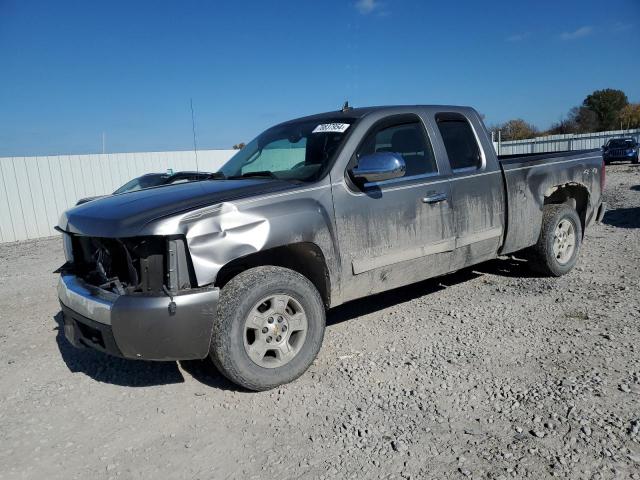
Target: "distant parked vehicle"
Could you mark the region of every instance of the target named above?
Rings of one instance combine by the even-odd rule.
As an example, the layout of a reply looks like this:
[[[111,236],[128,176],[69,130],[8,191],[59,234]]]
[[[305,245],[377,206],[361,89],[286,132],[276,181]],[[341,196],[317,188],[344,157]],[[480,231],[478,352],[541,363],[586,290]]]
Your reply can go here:
[[[186,171],[176,172],[168,171],[165,173],[151,173],[140,176],[131,180],[112,193],[119,194],[160,186],[195,181],[206,180],[212,178],[215,174],[208,172],[198,172]],[[106,195],[81,198],[76,204],[76,206],[107,196]]]
[[[629,160],[633,163],[637,164],[639,161],[640,144],[632,138],[618,138],[614,139],[610,139],[603,147],[603,158],[606,165],[612,161],[624,161]]]

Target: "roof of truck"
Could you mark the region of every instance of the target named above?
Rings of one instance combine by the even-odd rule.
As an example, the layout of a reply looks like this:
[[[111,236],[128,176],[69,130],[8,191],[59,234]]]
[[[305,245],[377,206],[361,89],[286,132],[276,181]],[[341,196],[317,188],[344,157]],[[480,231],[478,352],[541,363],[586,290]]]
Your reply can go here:
[[[319,121],[328,120],[338,120],[342,118],[350,120],[359,119],[364,117],[372,113],[383,112],[390,114],[399,113],[397,114],[407,113],[411,111],[428,109],[431,110],[440,110],[458,112],[466,112],[475,111],[472,107],[464,106],[442,105],[390,105],[388,106],[374,106],[343,109],[332,111],[301,117],[283,122],[282,124],[293,122],[308,120],[315,120]]]

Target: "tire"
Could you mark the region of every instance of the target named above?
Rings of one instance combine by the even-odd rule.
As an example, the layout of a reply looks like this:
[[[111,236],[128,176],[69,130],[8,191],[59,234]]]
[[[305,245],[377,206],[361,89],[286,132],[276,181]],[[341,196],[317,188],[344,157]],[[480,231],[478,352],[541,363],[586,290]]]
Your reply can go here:
[[[638,164],[640,160],[640,154],[638,154],[632,159],[632,163],[634,164]]]
[[[544,207],[540,236],[536,245],[532,247],[529,263],[534,270],[549,276],[561,276],[572,270],[576,263],[580,251],[582,240],[582,228],[580,219],[575,209],[568,205],[563,204],[559,205],[548,205]],[[556,240],[556,235],[561,224],[565,227],[569,225],[573,232],[573,248],[571,252],[564,249],[554,250],[554,242],[563,240]],[[570,245],[570,236],[565,241],[564,245]],[[563,251],[565,255],[556,255],[557,251]]]
[[[315,287],[306,277],[292,270],[273,266],[263,266],[247,270],[239,274],[226,284],[221,290],[216,321],[214,325],[210,350],[210,358],[221,373],[232,382],[247,389],[257,391],[267,390],[295,380],[305,372],[317,356],[323,340],[325,325],[325,308],[319,293]],[[261,355],[262,349],[270,347],[265,354]],[[306,322],[306,331],[302,329]]]

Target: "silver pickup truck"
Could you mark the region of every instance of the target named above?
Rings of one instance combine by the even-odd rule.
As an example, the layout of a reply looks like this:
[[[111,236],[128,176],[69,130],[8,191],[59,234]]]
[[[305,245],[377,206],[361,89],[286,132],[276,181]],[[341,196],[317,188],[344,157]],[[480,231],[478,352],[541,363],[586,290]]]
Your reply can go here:
[[[115,195],[81,205],[64,213],[59,222],[67,262],[61,267],[58,294],[64,316],[65,335],[72,344],[131,359],[170,360],[211,358],[225,377],[247,389],[264,390],[291,381],[303,374],[317,355],[323,340],[326,310],[349,301],[464,268],[511,252],[524,251],[533,267],[549,275],[562,276],[575,266],[586,227],[604,215],[602,196],[605,174],[601,150],[498,157],[477,112],[473,108],[446,106],[397,106],[348,109],[288,121],[265,131],[230,159],[212,179]]]

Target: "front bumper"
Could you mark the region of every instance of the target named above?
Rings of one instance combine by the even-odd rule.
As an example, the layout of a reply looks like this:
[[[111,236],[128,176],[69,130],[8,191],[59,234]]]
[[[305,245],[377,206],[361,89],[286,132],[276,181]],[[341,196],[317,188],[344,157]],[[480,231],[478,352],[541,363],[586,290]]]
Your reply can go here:
[[[169,309],[170,298],[166,296],[128,295],[118,295],[87,284],[74,275],[62,274],[58,284],[58,294],[64,318],[65,337],[76,347],[88,347],[114,355],[126,358],[152,360],[178,360],[201,359],[208,355],[213,325],[215,318],[219,296],[219,288],[196,289],[174,296],[175,309]]]
[[[632,153],[627,153],[615,155],[603,155],[603,159],[606,161],[618,161],[631,160],[635,158],[638,154],[635,152],[630,152]]]

